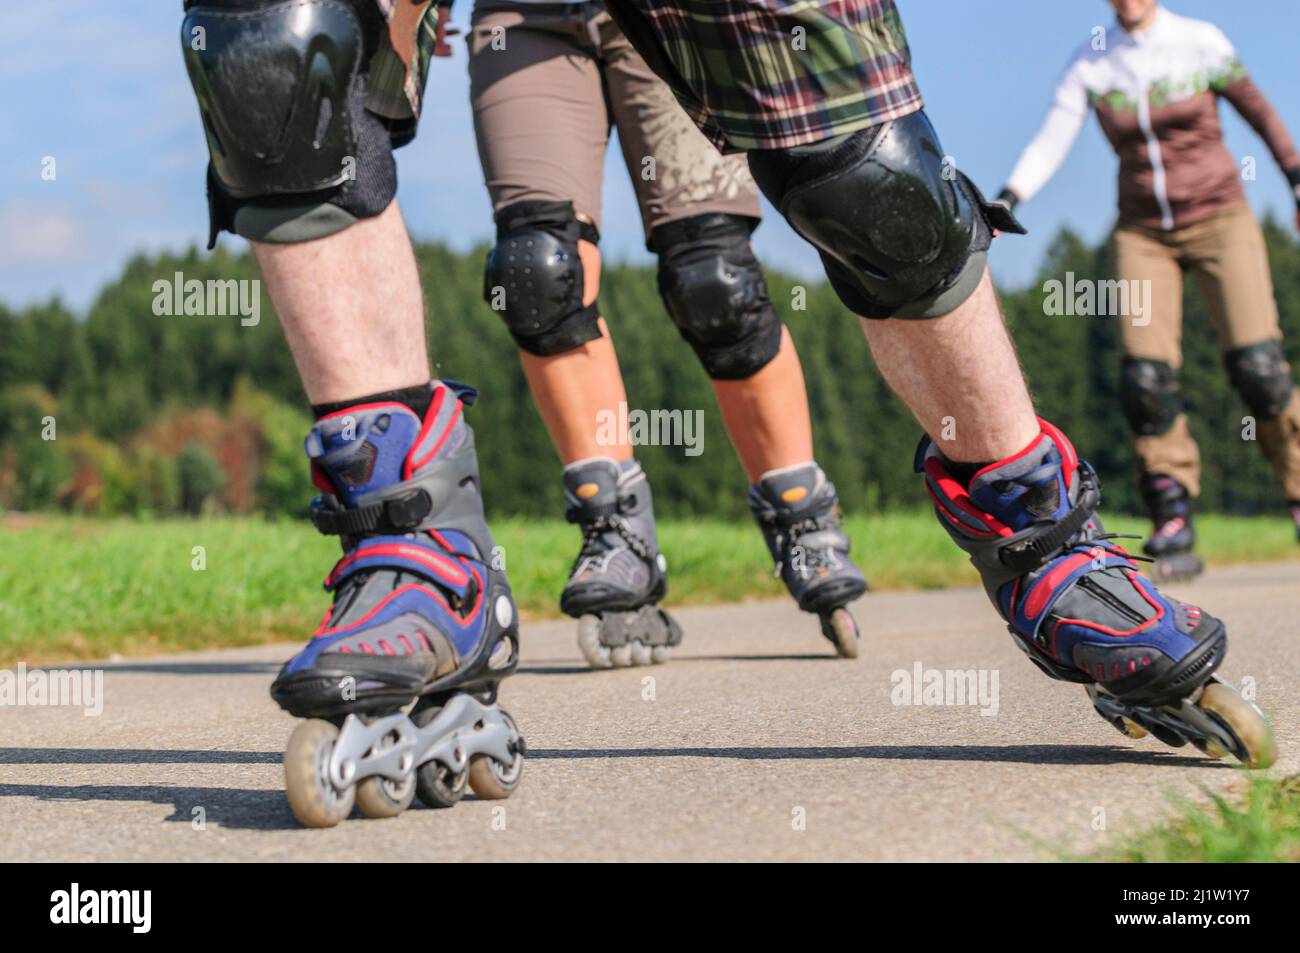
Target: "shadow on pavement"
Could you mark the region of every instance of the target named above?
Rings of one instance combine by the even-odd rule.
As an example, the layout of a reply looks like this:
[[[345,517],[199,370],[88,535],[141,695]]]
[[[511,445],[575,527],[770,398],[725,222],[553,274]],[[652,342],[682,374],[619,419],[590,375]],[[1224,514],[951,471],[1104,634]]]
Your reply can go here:
[[[107,663],[100,666],[106,673],[134,673],[208,676],[254,674],[261,675],[267,674],[274,675],[279,671],[282,663],[274,662],[248,662],[215,661],[207,662]]]
[[[1231,768],[1227,763],[1205,757],[1160,750],[1144,751],[1115,746],[1031,745],[986,746],[966,745],[873,745],[834,747],[784,747],[678,748],[528,749],[527,760],[564,760],[687,757],[751,760],[803,760],[972,761],[1064,765],[1136,764],[1167,767],[1196,767]]]
[[[0,748],[0,764],[181,764],[185,763],[208,764],[280,764],[282,752],[245,752],[225,750],[179,749],[10,748]]]
[[[191,823],[201,816],[206,823],[230,829],[263,830],[302,829],[292,814],[283,791],[154,785],[78,785],[60,786],[29,784],[0,784],[0,797],[33,797],[43,801],[128,801],[170,805],[174,812],[165,821]]]

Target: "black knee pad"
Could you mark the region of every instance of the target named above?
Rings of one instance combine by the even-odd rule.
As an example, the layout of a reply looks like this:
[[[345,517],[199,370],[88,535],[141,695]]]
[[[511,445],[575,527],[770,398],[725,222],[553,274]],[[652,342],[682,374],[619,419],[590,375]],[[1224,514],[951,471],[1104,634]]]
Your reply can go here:
[[[222,229],[263,241],[302,241],[340,230],[358,219],[377,215],[388,206],[397,190],[392,138],[386,122],[366,109],[366,70],[385,23],[374,2],[355,3],[333,0],[189,0],[180,36],[187,68],[200,109],[209,148],[208,193],[211,225],[209,248]]]
[[[512,336],[524,351],[546,357],[568,351],[600,336],[597,305],[583,306],[584,272],[577,248],[580,238],[595,243],[600,239],[594,226],[577,220],[572,202],[524,201],[502,208],[496,215],[497,242],[487,255],[483,298],[502,316]]]
[[[1128,357],[1123,360],[1121,373],[1120,394],[1122,409],[1133,433],[1142,436],[1154,436],[1168,432],[1184,409],[1180,393],[1179,371],[1166,362]]]
[[[749,217],[718,213],[709,213],[671,222],[654,229],[649,244],[659,257],[658,286],[664,303],[683,338],[692,346],[711,379],[742,379],[750,377],[774,358],[780,349],[782,326],[773,309],[761,267],[750,246],[749,237],[757,222]]]
[[[749,165],[759,186],[797,232],[819,250],[830,281],[843,303],[857,314],[870,318],[929,318],[948,313],[971,296],[982,275],[993,228],[1023,234],[1024,229],[1006,207],[986,202],[976,186],[962,173],[945,164],[939,138],[922,110],[908,116],[807,147],[749,152]]]
[[[1279,416],[1290,403],[1294,387],[1290,366],[1286,359],[1279,341],[1271,340],[1232,350],[1225,354],[1224,360],[1232,384],[1255,415],[1265,419]]]

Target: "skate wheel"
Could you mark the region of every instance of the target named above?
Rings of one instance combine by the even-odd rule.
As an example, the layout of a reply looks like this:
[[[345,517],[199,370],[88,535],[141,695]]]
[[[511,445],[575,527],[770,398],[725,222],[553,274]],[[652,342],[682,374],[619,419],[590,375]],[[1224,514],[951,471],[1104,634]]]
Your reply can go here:
[[[524,747],[515,722],[508,712],[501,710],[502,717],[509,725],[512,737],[512,761],[506,766],[484,753],[471,756],[468,772],[468,783],[478,798],[485,800],[496,800],[508,798],[519,784],[522,775],[524,756]]]
[[[1120,716],[1114,723],[1117,729],[1123,734],[1132,739],[1141,739],[1149,734],[1148,730],[1131,718]]]
[[[327,828],[335,826],[351,812],[355,798],[355,789],[351,787],[339,792],[330,781],[328,767],[340,731],[334,725],[319,719],[310,719],[299,724],[291,736],[284,757],[285,782],[288,799],[293,813],[304,826],[315,828]]]
[[[578,631],[578,645],[583,656],[593,669],[603,669],[612,667],[611,652],[609,647],[603,645],[600,640],[601,628],[601,621],[598,616],[590,615],[580,617]]]
[[[1214,741],[1207,742],[1202,750],[1214,757],[1223,757],[1230,753],[1250,768],[1268,768],[1276,760],[1276,747],[1270,728],[1259,710],[1230,687],[1220,681],[1209,681],[1196,703],[1200,709],[1214,717],[1238,743],[1239,749],[1230,752]]]
[[[608,650],[610,661],[613,667],[629,667],[632,663],[632,644],[626,644],[619,646],[613,647]]]
[[[665,664],[671,657],[671,646],[656,646],[651,649],[651,660],[652,664]]]
[[[823,635],[835,645],[837,657],[853,659],[858,657],[859,631],[853,616],[845,607],[839,607],[821,618],[821,627]]]
[[[443,809],[452,807],[462,799],[468,790],[468,770],[457,772],[434,759],[418,767],[415,773],[415,792],[422,804],[434,809]],[[429,705],[415,711],[411,718],[417,728],[425,728],[441,710],[437,705]]]
[[[387,818],[399,815],[411,805],[416,793],[415,779],[413,775],[407,777],[401,782],[395,782],[385,777],[375,775],[364,779],[356,786],[356,804],[365,816],[371,818]]]
[[[638,640],[634,640],[629,645],[631,665],[640,666],[650,665],[652,661],[652,649]]]

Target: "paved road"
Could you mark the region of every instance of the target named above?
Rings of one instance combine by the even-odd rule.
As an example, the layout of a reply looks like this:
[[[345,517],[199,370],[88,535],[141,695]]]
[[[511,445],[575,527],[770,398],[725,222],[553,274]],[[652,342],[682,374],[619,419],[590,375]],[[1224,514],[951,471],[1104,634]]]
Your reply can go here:
[[[1092,714],[1081,689],[1047,680],[1019,655],[977,591],[871,595],[859,605],[864,657],[855,662],[831,660],[813,621],[781,601],[682,610],[687,643],[668,667],[591,673],[580,663],[570,623],[550,622],[525,626],[523,670],[502,691],[531,745],[523,785],[508,802],[464,802],[451,811],[414,809],[396,820],[351,819],[332,831],[299,830],[282,793],[280,754],[294,723],[268,700],[267,684],[290,646],[193,654],[107,665],[101,716],[54,707],[0,707],[0,859],[336,860],[697,859],[1044,859],[1063,849],[1086,852],[1167,811],[1169,794],[1238,785],[1242,775],[1187,748],[1175,751],[1152,740],[1129,742]],[[1233,643],[1223,676],[1256,679],[1259,701],[1274,719],[1282,758],[1275,771],[1296,771],[1300,742],[1300,634],[1300,563],[1221,570],[1183,591],[1228,619]],[[895,705],[893,672],[911,672],[973,669],[997,680],[996,713],[982,715],[978,705]]]

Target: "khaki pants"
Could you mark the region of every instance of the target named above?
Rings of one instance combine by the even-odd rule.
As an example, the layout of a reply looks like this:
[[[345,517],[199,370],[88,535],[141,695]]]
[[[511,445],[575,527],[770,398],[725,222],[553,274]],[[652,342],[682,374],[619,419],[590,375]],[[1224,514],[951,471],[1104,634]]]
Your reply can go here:
[[[611,125],[616,128],[640,209],[645,234],[668,222],[707,213],[727,213],[759,218],[758,194],[743,155],[722,156],[694,126],[664,83],[655,76],[598,3],[525,5],[477,3],[468,36],[471,98],[478,149],[494,210],[525,200],[572,201],[579,216],[600,227],[603,172]]]
[[[1122,281],[1150,281],[1150,292],[1146,299],[1147,309],[1140,322],[1126,317],[1121,321],[1123,353],[1128,357],[1162,361],[1178,369],[1182,363],[1182,271],[1194,272],[1206,301],[1220,352],[1281,338],[1263,234],[1249,206],[1243,203],[1228,207],[1205,220],[1168,231],[1156,231],[1121,225],[1115,232],[1116,277]],[[1189,430],[1186,415],[1181,414],[1166,434],[1136,437],[1135,444],[1139,465],[1144,472],[1166,474],[1180,481],[1194,497],[1199,493],[1200,460],[1198,447]],[[1289,500],[1300,500],[1300,391],[1279,417],[1258,420],[1258,440]]]

